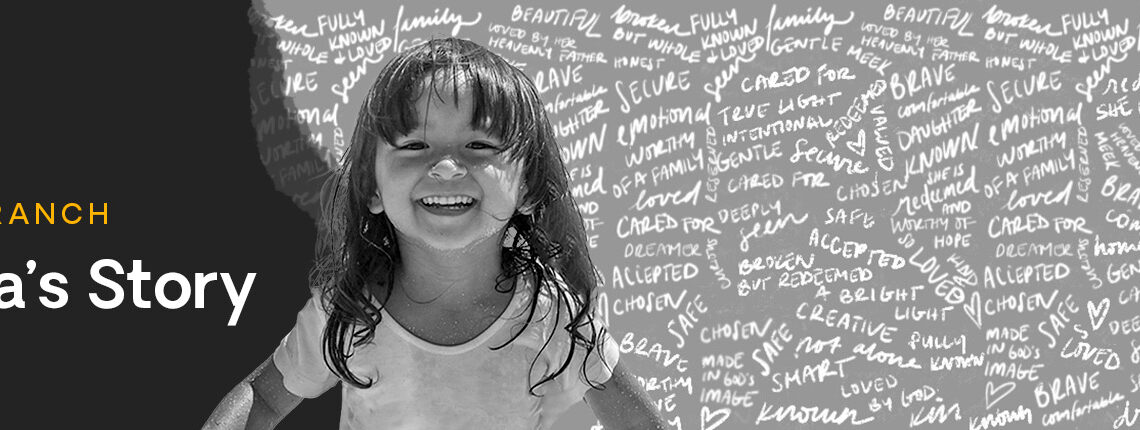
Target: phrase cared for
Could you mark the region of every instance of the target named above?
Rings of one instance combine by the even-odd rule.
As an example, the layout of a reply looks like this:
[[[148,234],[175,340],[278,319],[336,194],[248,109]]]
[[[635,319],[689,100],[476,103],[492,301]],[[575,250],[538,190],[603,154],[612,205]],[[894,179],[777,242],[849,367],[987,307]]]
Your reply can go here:
[[[123,275],[130,284],[131,303],[137,308],[152,308],[151,296],[161,306],[167,309],[179,309],[187,305],[193,297],[195,308],[204,308],[206,287],[219,281],[224,287],[233,307],[227,326],[236,326],[257,273],[247,273],[239,289],[230,273],[194,273],[193,280],[177,272],[169,272],[153,278],[151,272],[142,270],[142,260],[132,260],[131,272],[126,272],[120,263],[112,259],[101,259],[92,264],[89,271],[90,279],[103,288],[88,294],[91,303],[101,309],[115,309],[126,300],[124,287],[112,278]],[[59,272],[49,272],[39,277],[38,287],[45,293],[38,298],[42,305],[50,309],[59,309],[66,305],[69,299],[68,291],[63,286],[68,284],[67,278]],[[23,276],[16,273],[0,273],[0,310],[14,308],[25,308]],[[35,276],[36,260],[27,260],[27,276]],[[153,289],[148,295],[143,292]]]

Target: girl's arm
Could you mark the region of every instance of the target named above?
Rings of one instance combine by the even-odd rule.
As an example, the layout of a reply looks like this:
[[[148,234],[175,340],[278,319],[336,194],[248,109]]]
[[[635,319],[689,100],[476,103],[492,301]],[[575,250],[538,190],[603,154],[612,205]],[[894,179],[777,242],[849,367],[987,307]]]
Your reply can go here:
[[[665,430],[667,425],[652,402],[648,394],[641,386],[634,375],[626,370],[620,360],[613,369],[612,376],[604,385],[605,390],[594,388],[588,390],[585,395],[586,402],[607,430],[636,429],[642,429]]]
[[[289,392],[283,384],[283,377],[271,356],[231,390],[223,399],[213,412],[203,427],[204,430],[272,429],[304,399]]]

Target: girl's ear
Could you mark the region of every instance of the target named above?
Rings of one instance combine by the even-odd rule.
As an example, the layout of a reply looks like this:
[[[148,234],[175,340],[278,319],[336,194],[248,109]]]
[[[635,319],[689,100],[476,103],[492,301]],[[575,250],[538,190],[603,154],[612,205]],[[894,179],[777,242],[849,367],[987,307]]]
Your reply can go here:
[[[381,195],[379,190],[377,190],[370,200],[368,207],[370,212],[375,215],[378,215],[384,211]]]

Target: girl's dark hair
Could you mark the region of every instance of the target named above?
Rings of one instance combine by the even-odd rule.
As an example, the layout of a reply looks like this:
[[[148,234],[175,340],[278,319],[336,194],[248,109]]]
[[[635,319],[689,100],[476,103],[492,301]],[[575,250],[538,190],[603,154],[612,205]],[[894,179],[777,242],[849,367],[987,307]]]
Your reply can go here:
[[[369,388],[374,381],[359,379],[347,366],[354,349],[371,341],[381,320],[380,309],[390,296],[396,267],[401,263],[393,226],[385,213],[373,215],[367,205],[377,191],[375,168],[376,144],[390,144],[420,125],[414,102],[427,93],[441,98],[448,88],[457,104],[461,89],[471,91],[473,102],[471,126],[499,139],[510,162],[523,161],[525,192],[520,200],[534,209],[528,216],[516,211],[507,222],[516,232],[514,239],[503,248],[502,271],[494,288],[503,293],[514,293],[513,277],[529,276],[533,279],[525,325],[534,321],[540,294],[545,290],[552,303],[549,313],[538,318],[554,318],[552,327],[566,329],[573,344],[561,365],[530,386],[532,390],[566,371],[577,349],[592,355],[605,329],[595,325],[591,315],[593,290],[600,281],[588,254],[582,220],[569,190],[569,182],[548,117],[531,79],[494,53],[470,41],[452,38],[432,40],[398,54],[380,73],[363,102],[347,153],[322,192],[323,232],[317,264],[311,274],[311,284],[319,288],[328,319],[323,338],[325,362],[344,381],[359,388]],[[581,373],[591,386],[596,386],[587,378],[584,359]],[[495,350],[503,347],[519,336],[521,330]],[[564,311],[571,319],[562,324],[559,320]],[[552,332],[541,348],[545,350],[554,336]]]

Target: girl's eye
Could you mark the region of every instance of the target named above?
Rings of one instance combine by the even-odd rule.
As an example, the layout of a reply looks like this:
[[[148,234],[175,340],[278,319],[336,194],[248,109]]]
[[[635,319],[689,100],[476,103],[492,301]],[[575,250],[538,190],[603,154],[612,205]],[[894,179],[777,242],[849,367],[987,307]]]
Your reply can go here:
[[[398,149],[403,150],[414,150],[423,149],[427,146],[422,142],[411,142],[399,147]]]
[[[499,151],[499,148],[493,145],[483,142],[479,141],[475,141],[468,144],[468,146],[474,149],[479,150],[487,149]]]

